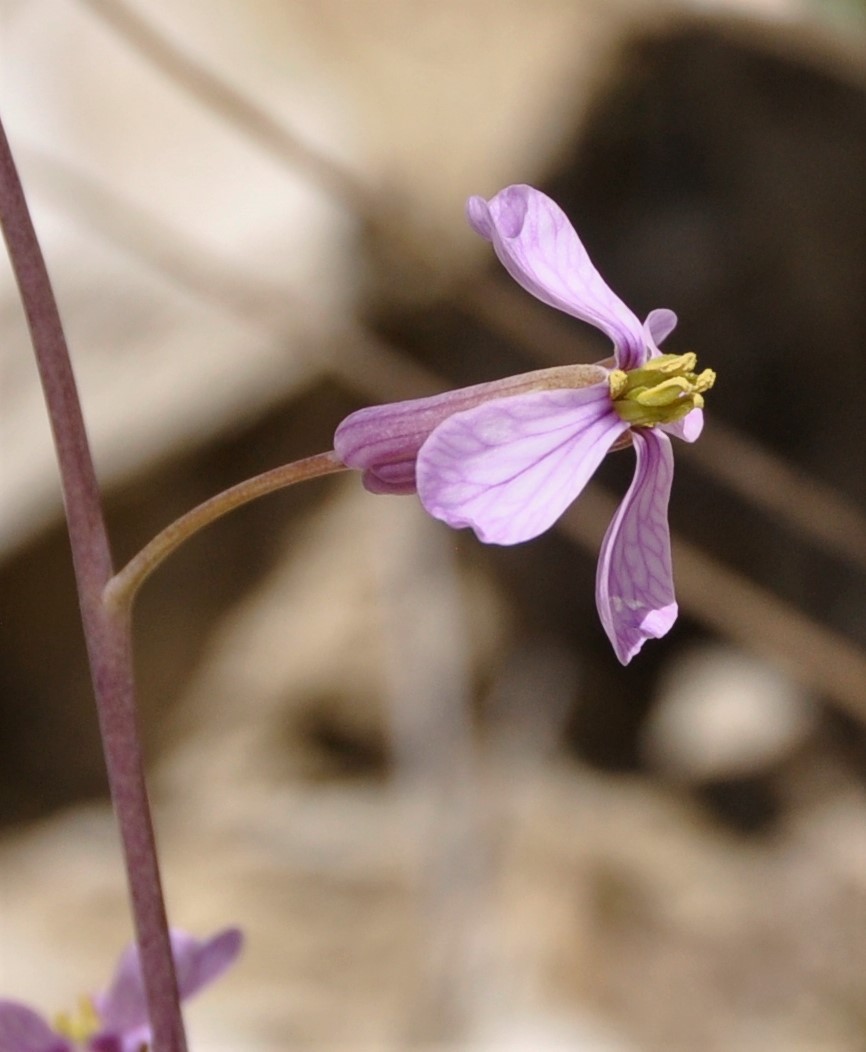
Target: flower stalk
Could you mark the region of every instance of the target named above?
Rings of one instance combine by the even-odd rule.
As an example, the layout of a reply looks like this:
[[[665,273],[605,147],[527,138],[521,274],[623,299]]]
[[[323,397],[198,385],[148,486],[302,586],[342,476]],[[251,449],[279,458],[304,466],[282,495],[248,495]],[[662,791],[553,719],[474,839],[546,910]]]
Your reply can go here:
[[[126,610],[103,603],[103,592],[112,575],[112,560],[97,481],[68,350],[53,290],[3,125],[0,120],[0,221],[27,320],[55,443],[82,620],[95,695],[110,792],[120,831],[151,1028],[153,1052],[185,1052],[186,1044],[144,774],[141,746],[136,724],[130,619]]]
[[[107,582],[103,595],[106,606],[112,610],[128,612],[139,588],[150,574],[183,543],[204,527],[232,511],[266,494],[286,488],[299,482],[345,470],[346,466],[337,458],[332,450],[281,466],[242,482],[200,504],[173,522],[158,534],[114,576]]]

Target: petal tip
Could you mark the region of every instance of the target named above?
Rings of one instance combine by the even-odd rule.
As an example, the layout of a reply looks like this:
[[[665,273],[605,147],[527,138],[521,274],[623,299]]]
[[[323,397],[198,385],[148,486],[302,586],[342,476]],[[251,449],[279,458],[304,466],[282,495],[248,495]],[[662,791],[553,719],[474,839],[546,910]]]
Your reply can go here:
[[[465,209],[468,222],[474,231],[489,241],[493,236],[493,229],[488,202],[482,196],[474,195],[467,200]]]
[[[622,665],[626,667],[640,651],[648,639],[659,639],[665,636],[673,626],[678,616],[678,605],[675,601],[663,607],[649,611],[639,626],[629,626],[612,638],[615,654]]]
[[[658,346],[673,332],[677,325],[678,318],[675,312],[666,308],[656,308],[649,313],[644,323],[644,329],[650,351],[653,357],[661,353]]]
[[[495,219],[495,224],[501,237],[508,239],[519,238],[525,227],[529,206],[529,199],[534,196],[547,200],[543,194],[528,185],[520,184],[510,186],[499,192],[490,203],[490,210]]]

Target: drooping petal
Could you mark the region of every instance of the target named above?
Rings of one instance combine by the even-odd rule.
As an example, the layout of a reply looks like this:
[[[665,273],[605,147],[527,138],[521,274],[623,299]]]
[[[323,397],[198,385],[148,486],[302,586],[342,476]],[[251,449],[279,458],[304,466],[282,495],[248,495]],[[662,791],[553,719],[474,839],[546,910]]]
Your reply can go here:
[[[481,197],[472,197],[467,204],[467,217],[475,230],[493,243],[496,253],[512,277],[524,288],[543,302],[591,324],[607,334],[615,344],[617,366],[625,370],[636,368],[646,360],[648,349],[645,345],[643,328],[637,317],[608,286],[594,266],[565,213],[549,197],[528,185],[513,185],[501,191],[487,202]]]
[[[695,442],[703,430],[704,422],[704,414],[702,409],[696,408],[687,414],[683,419],[670,424],[661,425],[661,430],[688,443]]]
[[[51,1029],[43,1018],[28,1006],[10,1000],[0,1000],[0,1052],[72,1052],[72,1046],[67,1040]]]
[[[613,443],[629,427],[613,409],[606,383],[586,388],[539,391],[486,403],[448,417],[430,436],[420,450],[417,463],[418,494],[427,511],[454,528],[470,526],[483,542],[508,545],[531,539],[550,527],[581,491]]]
[[[627,664],[648,638],[659,638],[667,633],[676,619],[677,610],[672,577],[670,542],[667,512],[673,474],[673,457],[670,440],[655,429],[637,429],[632,435],[636,456],[635,476],[604,537],[597,570],[596,597],[600,619],[621,663]]]
[[[110,986],[94,998],[94,1004],[102,1025],[101,1035],[122,1035],[124,1050],[147,1037],[149,1030],[146,998],[137,946],[133,943],[122,954]],[[203,941],[178,930],[171,930],[171,941],[179,992],[182,999],[188,998],[224,972],[235,960],[241,950],[242,936],[238,929],[227,929]]]
[[[676,327],[678,320],[677,315],[671,310],[664,308],[651,310],[644,323],[644,328],[651,357],[655,357],[660,354],[659,346]]]

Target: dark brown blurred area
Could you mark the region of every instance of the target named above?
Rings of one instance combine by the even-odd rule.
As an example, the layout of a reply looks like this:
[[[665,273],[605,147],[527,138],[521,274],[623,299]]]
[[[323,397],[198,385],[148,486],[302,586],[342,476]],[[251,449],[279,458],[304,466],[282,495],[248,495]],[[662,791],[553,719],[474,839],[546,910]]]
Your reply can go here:
[[[44,150],[23,149],[56,258],[74,348],[97,346],[106,361],[83,367],[116,556],[120,563],[181,512],[241,478],[330,447],[334,427],[352,408],[573,360],[597,361],[610,351],[600,333],[538,305],[508,281],[488,250],[455,233],[464,197],[523,180],[548,192],[570,215],[600,272],[637,314],[670,306],[681,320],[668,345],[717,370],[703,438],[691,449],[679,444],[671,517],[681,615],[672,633],[620,668],[596,619],[594,567],[609,496],[626,490],[632,452],[611,455],[563,528],[515,549],[488,548],[426,520],[413,498],[373,498],[355,477],[320,481],[252,504],[194,538],[146,586],[135,616],[140,704],[176,924],[204,927],[239,921],[249,933],[247,959],[200,1021],[201,1049],[521,1049],[854,1052],[866,1042],[866,495],[862,393],[866,385],[866,47],[862,19],[843,34],[809,20],[694,15],[634,5],[539,5],[506,3],[512,28],[496,4],[444,9],[408,29],[390,4],[362,4],[371,21],[356,49],[372,67],[390,34],[407,42],[393,70],[344,73],[343,91],[357,79],[358,159],[298,135],[339,176],[318,203],[263,220],[233,218],[207,242],[207,218],[177,227],[172,204],[102,169],[95,180]],[[32,518],[9,529],[0,572],[0,815],[7,922],[0,922],[0,974],[8,997],[74,990],[51,946],[79,944],[91,976],[126,923],[64,528],[37,457]],[[183,33],[208,18],[190,2],[172,24],[168,7],[137,7],[174,46],[215,70],[284,128],[292,123],[264,37],[285,15],[263,2],[231,77],[228,22],[207,46]],[[298,89],[337,67],[356,17],[328,3],[296,13]],[[184,100],[182,120],[212,122],[231,149],[271,152],[263,199],[282,179],[278,148],[162,70],[163,92]],[[409,85],[417,92],[418,145],[397,143],[407,99],[395,101],[393,158],[379,102]],[[513,123],[513,147],[476,172],[472,127]],[[283,289],[279,269],[292,241],[326,243],[310,274]],[[135,43],[94,3],[85,28],[135,55]],[[485,113],[485,82],[506,81],[510,48],[524,78]],[[11,286],[0,299],[0,333],[24,347]],[[209,155],[181,152],[170,161],[207,178]],[[248,357],[259,381],[240,380],[248,344],[273,348]],[[441,126],[437,105],[463,113],[459,131]],[[7,370],[18,385],[36,384],[16,358]],[[130,120],[160,120],[160,96]],[[471,42],[502,52],[474,63]],[[421,171],[443,152],[443,179]],[[315,168],[301,157],[295,167],[315,186]],[[194,362],[219,363],[197,384]],[[143,392],[124,432],[124,404]],[[327,130],[339,140],[344,113]]]

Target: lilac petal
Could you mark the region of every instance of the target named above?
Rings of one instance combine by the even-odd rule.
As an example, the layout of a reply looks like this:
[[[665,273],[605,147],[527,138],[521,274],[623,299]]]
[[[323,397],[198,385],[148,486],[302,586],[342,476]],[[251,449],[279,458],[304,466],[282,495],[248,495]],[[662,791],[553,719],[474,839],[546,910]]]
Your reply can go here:
[[[659,426],[661,430],[688,443],[695,442],[703,430],[704,422],[704,414],[702,409],[696,408],[691,411],[681,420],[673,423]]]
[[[488,241],[494,241],[493,225],[490,214],[490,210],[487,200],[476,194],[466,201],[466,217],[473,230]]]
[[[182,999],[190,998],[222,975],[235,962],[243,946],[243,935],[238,928],[228,928],[205,940],[198,940],[179,932],[172,932],[172,940],[179,990]]]
[[[365,488],[376,493],[411,493],[415,491],[414,463],[419,450],[434,428],[451,414],[474,405],[481,400],[506,392],[517,378],[510,378],[505,381],[492,381],[429,397],[364,408],[347,416],[338,427],[334,437],[334,450],[346,467],[362,469]]]
[[[661,308],[650,312],[644,323],[644,329],[650,351],[650,357],[655,357],[660,354],[659,346],[676,327],[678,320],[677,315],[669,309]]]
[[[447,418],[422,446],[417,463],[418,494],[427,512],[454,527],[471,526],[481,541],[508,545],[531,539],[549,528],[581,491],[612,444],[629,427],[613,409],[606,383],[578,389],[557,389],[527,393],[482,404]]]
[[[110,987],[94,997],[94,1005],[104,1030],[114,1034],[126,1032],[147,1024],[148,1014],[137,946],[133,943],[124,950],[119,960]]]
[[[434,429],[450,415],[473,407],[483,402],[541,389],[582,387],[603,381],[607,373],[605,368],[587,365],[573,365],[539,370],[474,385],[434,396],[365,408],[349,415],[337,428],[334,439],[335,452],[345,466],[362,470],[364,486],[373,493],[405,494],[415,492],[415,461],[419,450]]]
[[[0,1000],[0,1052],[72,1052],[72,1046],[68,1041],[51,1029],[42,1017],[26,1005],[7,1000]]]
[[[564,212],[546,195],[528,185],[513,185],[501,191],[488,201],[474,196],[467,204],[467,216],[474,229],[493,243],[496,253],[512,277],[525,289],[545,303],[592,324],[607,334],[615,344],[617,367],[627,370],[640,366],[646,359],[648,352],[641,323],[633,313],[608,286],[596,269]]]
[[[648,638],[659,638],[667,633],[676,619],[677,611],[672,578],[670,542],[667,512],[673,474],[673,457],[670,440],[656,430],[635,430],[632,434],[636,455],[635,476],[604,537],[599,559],[596,584],[596,601],[602,624],[621,663],[627,664]]]
[[[141,1027],[147,1032],[148,1012],[137,946],[133,943],[122,954],[110,987],[93,999],[103,1027],[103,1034],[121,1034],[124,1038],[124,1048],[131,1039],[139,1040]],[[200,940],[179,930],[171,930],[171,941],[180,997],[186,999],[215,979],[231,965],[241,951],[242,935],[237,929],[227,929],[206,940]]]

